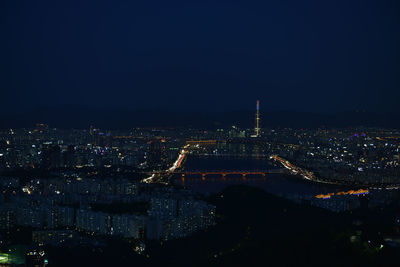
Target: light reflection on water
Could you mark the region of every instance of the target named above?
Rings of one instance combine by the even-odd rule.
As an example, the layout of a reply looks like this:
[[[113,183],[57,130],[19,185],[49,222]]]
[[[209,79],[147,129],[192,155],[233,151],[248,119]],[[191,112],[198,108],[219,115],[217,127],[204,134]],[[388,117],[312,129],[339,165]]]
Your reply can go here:
[[[342,186],[322,184],[307,181],[299,177],[283,174],[267,174],[265,178],[260,175],[249,176],[244,179],[239,175],[228,175],[224,181],[220,175],[208,175],[203,181],[200,175],[185,175],[184,183],[179,174],[174,174],[173,179],[175,184],[182,185],[194,191],[206,194],[218,192],[231,185],[244,184],[261,188],[270,193],[281,196],[308,198],[320,194],[340,191],[348,188]],[[218,171],[222,170],[239,171],[269,170],[281,167],[274,166],[266,157],[253,158],[255,157],[246,157],[196,156],[190,155],[184,165],[183,171]]]

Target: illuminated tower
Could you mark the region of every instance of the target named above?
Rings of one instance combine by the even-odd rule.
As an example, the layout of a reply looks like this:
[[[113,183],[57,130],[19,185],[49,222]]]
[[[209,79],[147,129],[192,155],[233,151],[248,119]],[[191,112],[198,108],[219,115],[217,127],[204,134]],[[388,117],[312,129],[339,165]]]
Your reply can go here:
[[[259,100],[257,100],[256,103],[256,110],[255,127],[255,137],[260,137],[260,122],[259,105]]]

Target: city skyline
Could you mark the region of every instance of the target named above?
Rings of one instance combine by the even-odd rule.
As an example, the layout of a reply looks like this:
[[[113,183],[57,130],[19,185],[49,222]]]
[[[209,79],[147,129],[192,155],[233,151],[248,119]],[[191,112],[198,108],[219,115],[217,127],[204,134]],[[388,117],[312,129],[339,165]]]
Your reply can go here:
[[[24,110],[7,110],[0,119],[0,129],[17,128],[30,128],[41,122],[57,128],[65,128],[86,129],[92,125],[105,129],[126,129],[138,127],[186,127],[210,129],[229,127],[235,125],[242,128],[254,128],[254,107],[247,110],[199,111],[176,109],[141,109],[137,110],[131,109],[102,107],[104,108],[92,108],[68,105],[68,106],[35,108]],[[262,119],[262,127],[268,128],[275,127],[306,128],[340,128],[366,126],[368,127],[399,128],[399,112],[374,112],[363,110],[357,110],[337,112],[302,112],[290,110],[270,110],[267,102],[259,112]]]

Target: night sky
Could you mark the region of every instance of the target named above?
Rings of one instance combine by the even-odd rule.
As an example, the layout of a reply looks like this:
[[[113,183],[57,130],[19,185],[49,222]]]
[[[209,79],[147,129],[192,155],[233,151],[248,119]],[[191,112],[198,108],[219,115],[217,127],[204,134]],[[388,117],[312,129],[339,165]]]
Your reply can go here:
[[[76,105],[90,107],[121,107],[133,109],[162,108],[200,110],[221,110],[254,109],[256,99],[260,99],[264,110],[338,111],[359,109],[397,111],[400,94],[400,1],[368,0],[322,1],[291,0],[271,1],[222,1],[218,0],[186,1],[81,1],[32,1],[1,0],[0,5],[0,83],[2,104],[0,109],[22,109],[46,106]]]

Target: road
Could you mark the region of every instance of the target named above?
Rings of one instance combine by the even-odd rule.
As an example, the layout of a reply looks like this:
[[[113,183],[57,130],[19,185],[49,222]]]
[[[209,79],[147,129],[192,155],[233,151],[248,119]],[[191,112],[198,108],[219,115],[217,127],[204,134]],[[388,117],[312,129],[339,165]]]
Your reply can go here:
[[[154,171],[151,176],[147,177],[140,182],[149,183],[161,183],[168,184],[168,182],[163,181],[165,177],[167,177],[171,175],[175,170],[180,168],[184,159],[187,154],[189,150],[190,144],[186,144],[181,150],[176,161],[175,161],[171,167],[165,170],[161,171]]]

